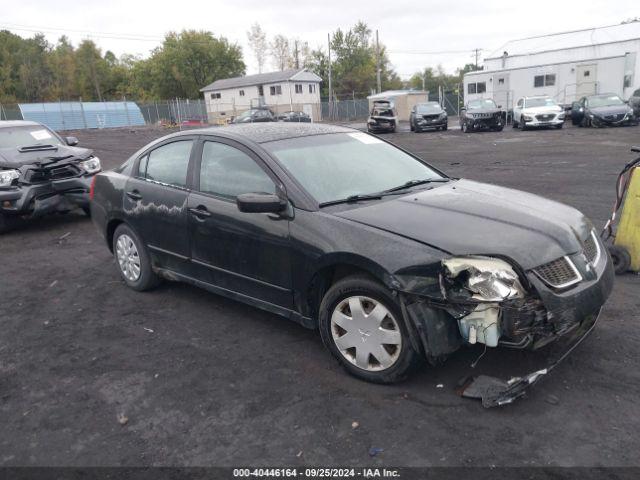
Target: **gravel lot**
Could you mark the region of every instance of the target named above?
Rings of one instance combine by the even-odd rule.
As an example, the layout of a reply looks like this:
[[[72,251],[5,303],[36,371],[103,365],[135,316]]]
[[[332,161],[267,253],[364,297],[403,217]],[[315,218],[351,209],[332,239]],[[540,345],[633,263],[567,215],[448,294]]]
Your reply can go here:
[[[370,385],[346,375],[324,349],[318,334],[270,314],[185,285],[167,283],[151,293],[135,293],[119,280],[115,263],[90,221],[79,212],[38,221],[1,238],[0,283],[0,465],[198,465],[244,465],[545,466],[640,466],[640,375],[638,367],[640,344],[640,276],[620,276],[595,332],[552,374],[532,389],[528,397],[502,409],[484,410],[479,402],[455,396],[455,382],[470,372],[507,376],[529,371],[544,363],[545,355],[490,349],[474,370],[469,366],[482,351],[481,347],[460,350],[441,368],[425,368],[405,383],[394,386]],[[612,204],[616,174],[630,158],[629,146],[640,143],[640,128],[589,130],[567,127],[563,130],[466,134],[455,130],[417,134],[403,132],[385,137],[418,154],[450,174],[534,192],[577,207],[602,226]],[[152,129],[74,132],[83,146],[94,148],[107,168],[115,167],[138,148],[169,131]],[[377,457],[367,455],[371,446],[385,449]]]

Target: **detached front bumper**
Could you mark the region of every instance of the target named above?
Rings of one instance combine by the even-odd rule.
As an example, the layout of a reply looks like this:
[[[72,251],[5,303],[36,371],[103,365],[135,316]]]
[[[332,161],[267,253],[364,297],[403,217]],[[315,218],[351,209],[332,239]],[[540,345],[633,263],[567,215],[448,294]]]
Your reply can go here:
[[[5,189],[0,189],[0,213],[11,216],[36,217],[60,211],[66,211],[76,208],[89,206],[89,192],[93,175],[83,175],[76,177],[68,178],[36,184],[23,184]]]

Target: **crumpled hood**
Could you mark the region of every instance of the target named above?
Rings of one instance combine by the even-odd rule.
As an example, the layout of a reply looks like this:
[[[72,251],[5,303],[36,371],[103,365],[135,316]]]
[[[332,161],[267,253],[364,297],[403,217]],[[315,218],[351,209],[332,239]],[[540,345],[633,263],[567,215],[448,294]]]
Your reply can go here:
[[[338,216],[404,236],[432,246],[454,255],[495,255],[508,257],[527,270],[583,249],[579,239],[586,239],[593,227],[588,219],[580,212],[568,206],[531,194],[515,190],[467,180],[460,180],[390,200],[379,201],[336,213]]]
[[[631,113],[632,109],[627,105],[617,105],[598,107],[589,108],[589,111],[594,114],[600,116],[613,115]]]
[[[49,162],[51,158],[60,158],[73,156],[79,159],[84,159],[90,156],[94,151],[84,148],[60,145],[54,150],[41,150],[21,152],[16,147],[6,148],[0,148],[0,167],[11,168],[18,168],[25,165],[30,165],[39,162]]]

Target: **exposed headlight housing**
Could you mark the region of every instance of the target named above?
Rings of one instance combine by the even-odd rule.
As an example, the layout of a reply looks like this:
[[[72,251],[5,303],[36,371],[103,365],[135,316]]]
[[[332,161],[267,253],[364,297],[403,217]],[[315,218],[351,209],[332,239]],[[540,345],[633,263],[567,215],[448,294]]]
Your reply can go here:
[[[91,174],[98,173],[101,169],[101,163],[99,158],[94,156],[86,160],[79,163],[80,166],[84,169],[86,173]]]
[[[511,265],[504,260],[488,257],[475,256],[471,257],[453,257],[442,261],[443,271],[441,278],[441,288],[444,297],[453,300],[476,302],[499,302],[514,298],[520,298],[524,296],[524,290],[517,274]]]
[[[19,179],[20,175],[19,170],[11,169],[5,170],[0,170],[0,187],[10,187],[14,180]]]

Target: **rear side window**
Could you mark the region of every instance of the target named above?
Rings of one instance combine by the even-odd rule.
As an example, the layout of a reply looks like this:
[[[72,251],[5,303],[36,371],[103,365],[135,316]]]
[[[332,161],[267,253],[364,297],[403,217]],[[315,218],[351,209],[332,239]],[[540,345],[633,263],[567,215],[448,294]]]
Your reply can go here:
[[[238,195],[246,193],[275,193],[275,184],[262,168],[248,155],[235,147],[220,143],[208,141],[204,143],[200,171],[200,191],[206,193],[234,200]]]
[[[147,156],[143,157],[140,161],[138,170],[139,176],[153,181],[185,188],[187,184],[187,175],[189,160],[193,143],[193,140],[183,140],[166,144],[151,151]]]

